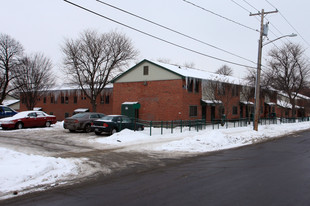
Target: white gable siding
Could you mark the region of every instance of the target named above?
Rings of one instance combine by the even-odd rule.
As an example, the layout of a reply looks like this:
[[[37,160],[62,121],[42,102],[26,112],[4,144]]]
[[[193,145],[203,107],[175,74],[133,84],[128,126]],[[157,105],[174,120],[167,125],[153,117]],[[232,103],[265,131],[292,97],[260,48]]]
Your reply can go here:
[[[148,81],[167,80],[172,80],[179,79],[183,78],[181,76],[162,68],[152,64],[146,62],[142,64],[135,68],[134,68],[116,80],[117,83],[124,82],[137,82]],[[144,66],[148,66],[149,68],[149,74],[144,76],[143,71]]]

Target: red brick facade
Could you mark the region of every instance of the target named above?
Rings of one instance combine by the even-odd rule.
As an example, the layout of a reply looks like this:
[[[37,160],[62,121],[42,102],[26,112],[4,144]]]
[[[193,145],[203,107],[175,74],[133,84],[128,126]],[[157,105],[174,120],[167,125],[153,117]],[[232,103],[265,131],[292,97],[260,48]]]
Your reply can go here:
[[[139,102],[141,106],[139,113],[139,118],[145,120],[159,120],[163,121],[168,120],[176,120],[201,119],[201,105],[200,101],[201,97],[201,92],[188,92],[185,88],[185,80],[180,79],[178,80],[167,80],[157,81],[141,82],[119,83],[114,83],[113,94],[114,92],[113,102],[114,114],[121,114],[121,104],[125,102]],[[190,109],[190,106],[197,106],[197,114],[191,117],[189,113]]]
[[[79,108],[88,108],[92,112],[92,106],[89,99],[78,90],[73,91],[71,90],[60,90],[56,91],[51,91],[46,95],[40,99],[35,107],[40,108],[46,113],[55,115],[58,121],[61,121],[65,119],[65,117],[72,116],[75,110]],[[105,93],[100,97],[97,98],[97,106],[96,111],[106,114],[113,114],[113,98],[112,89],[109,89],[109,91]],[[25,111],[27,109],[21,97],[20,111]]]

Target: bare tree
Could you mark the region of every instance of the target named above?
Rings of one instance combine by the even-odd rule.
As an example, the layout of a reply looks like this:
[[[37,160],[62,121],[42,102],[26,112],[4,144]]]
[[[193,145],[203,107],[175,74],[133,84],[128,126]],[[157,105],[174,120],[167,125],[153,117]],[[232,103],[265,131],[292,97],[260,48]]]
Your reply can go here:
[[[233,74],[233,72],[232,68],[228,67],[230,66],[224,65],[220,67],[215,73],[227,76],[232,76]]]
[[[111,32],[103,34],[98,34],[97,32],[88,30],[83,32],[82,32],[79,38],[75,40],[66,40],[65,44],[62,48],[65,57],[64,60],[65,69],[71,82],[80,86],[82,90],[90,101],[92,105],[93,111],[96,111],[96,98],[100,95],[104,88],[122,67],[128,64],[128,62],[136,57],[138,53],[133,47],[131,42],[125,35],[115,32]]]
[[[17,64],[18,60],[22,55],[24,50],[22,45],[19,42],[12,38],[8,35],[4,34],[0,34],[0,103],[1,105],[4,99],[5,99],[7,94],[14,90],[16,88],[11,87],[10,89],[10,81],[15,78],[13,71]]]
[[[171,60],[167,58],[158,58],[157,61],[165,64],[171,64]]]
[[[271,79],[269,77],[269,73],[264,70],[263,71],[261,74],[260,84],[261,88],[268,90],[268,89],[272,89],[272,87],[270,83]],[[256,69],[250,68],[248,68],[248,70],[247,74],[244,79],[246,79],[245,80],[249,86],[255,87],[256,79],[256,73],[257,73]]]
[[[28,110],[32,110],[35,106],[40,98],[45,94],[47,90],[54,86],[55,81],[52,72],[52,65],[51,60],[46,57],[42,54],[36,54],[24,57],[20,60],[15,73],[17,78],[14,79],[13,84],[15,88],[18,88],[22,102],[25,104]]]
[[[182,65],[185,67],[190,68],[194,68],[195,67],[195,63],[191,62],[186,62]]]
[[[202,82],[202,99],[214,105],[218,105],[219,112],[220,118],[224,115],[227,117],[231,115],[233,112],[233,105],[231,105],[231,99],[239,95],[239,87],[240,86],[231,84],[225,79],[221,79],[221,81],[211,81],[207,80]]]
[[[269,84],[274,88],[280,91],[282,91],[287,95],[292,106],[292,112],[294,118],[296,112],[295,111],[296,98],[300,92],[304,89],[307,84],[310,73],[310,67],[304,55],[304,49],[299,45],[290,43],[286,43],[285,45],[280,48],[275,48],[270,50],[268,54],[269,58],[267,62],[269,67],[266,77],[269,79]]]

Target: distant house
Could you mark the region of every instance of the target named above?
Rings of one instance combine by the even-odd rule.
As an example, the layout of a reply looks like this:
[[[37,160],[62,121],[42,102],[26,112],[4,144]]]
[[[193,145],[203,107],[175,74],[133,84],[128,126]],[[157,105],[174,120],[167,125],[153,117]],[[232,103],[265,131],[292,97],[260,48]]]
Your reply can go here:
[[[20,100],[13,97],[9,95],[7,95],[5,99],[2,103],[2,104],[11,108],[17,111],[21,110],[20,109]]]
[[[56,116],[57,120],[63,120],[67,117],[71,116],[76,113],[86,111],[92,111],[92,106],[90,103],[90,101],[83,92],[78,86],[73,86],[69,84],[65,84],[60,86],[57,86],[51,89],[41,98],[39,100],[37,104],[34,109],[37,110],[41,110],[49,114],[52,114]],[[109,84],[103,91],[101,95],[97,100],[97,111],[106,114],[112,114],[113,110],[112,105],[113,97],[112,92],[113,94],[113,86]],[[22,98],[21,100],[21,111],[27,110]]]

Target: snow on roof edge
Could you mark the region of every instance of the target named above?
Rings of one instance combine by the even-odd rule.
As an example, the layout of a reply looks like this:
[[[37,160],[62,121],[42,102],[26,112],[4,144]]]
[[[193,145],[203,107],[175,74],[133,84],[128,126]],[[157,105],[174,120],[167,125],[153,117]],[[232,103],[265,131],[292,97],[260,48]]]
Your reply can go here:
[[[246,81],[246,80],[231,76],[227,76],[219,74],[212,73],[207,71],[189,68],[176,65],[168,64],[160,62],[154,61],[148,61],[160,66],[180,75],[184,77],[201,79],[204,80],[208,80],[226,83],[228,83],[245,86],[250,86]]]

